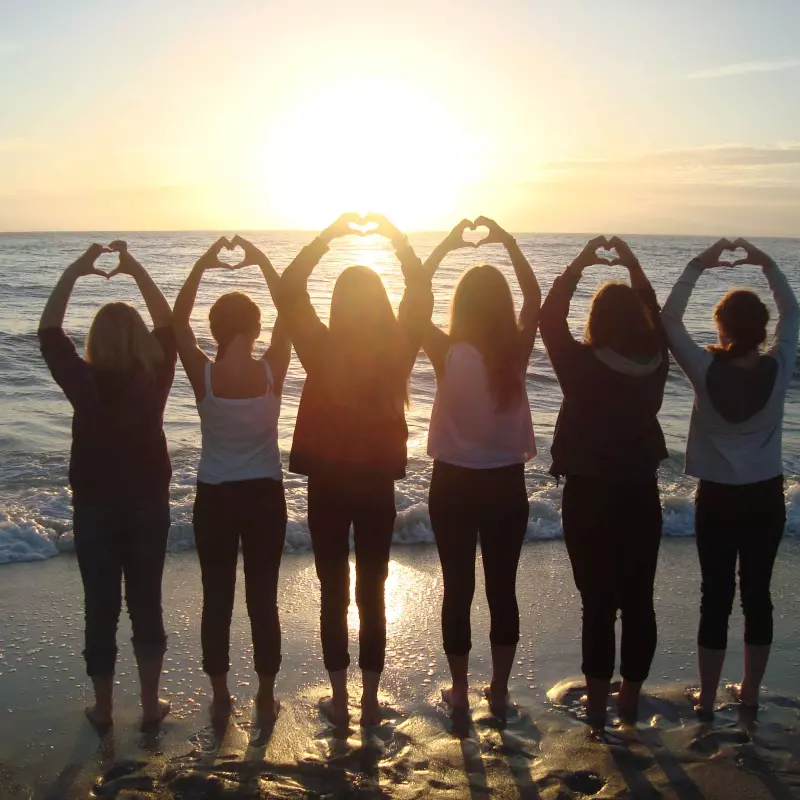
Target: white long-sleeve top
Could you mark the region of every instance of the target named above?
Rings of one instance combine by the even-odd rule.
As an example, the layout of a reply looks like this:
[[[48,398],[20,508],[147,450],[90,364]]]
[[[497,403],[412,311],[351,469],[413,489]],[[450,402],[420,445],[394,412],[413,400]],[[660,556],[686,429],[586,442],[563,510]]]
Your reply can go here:
[[[732,422],[725,418],[714,404],[708,387],[709,371],[715,361],[715,355],[694,342],[684,325],[683,318],[690,296],[703,270],[693,260],[686,268],[673,289],[662,311],[662,319],[672,354],[694,387],[695,399],[691,417],[687,446],[685,470],[687,474],[703,480],[732,485],[744,485],[774,478],[783,472],[781,444],[784,398],[794,371],[800,324],[800,307],[786,278],[774,263],[763,270],[774,297],[779,315],[774,342],[761,358],[777,361],[777,372],[771,364],[769,372],[775,376],[771,392],[763,406],[743,421]]]

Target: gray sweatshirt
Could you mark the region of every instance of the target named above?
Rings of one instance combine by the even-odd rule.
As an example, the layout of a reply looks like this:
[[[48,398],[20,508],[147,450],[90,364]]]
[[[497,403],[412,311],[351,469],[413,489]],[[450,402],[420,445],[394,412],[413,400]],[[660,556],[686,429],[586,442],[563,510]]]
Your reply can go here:
[[[697,345],[686,329],[683,318],[690,296],[703,270],[692,260],[674,287],[662,311],[662,319],[672,354],[695,388],[695,398],[688,436],[685,472],[696,478],[729,485],[743,485],[770,479],[783,474],[781,446],[784,398],[794,370],[800,324],[800,307],[786,278],[774,263],[763,270],[774,296],[779,315],[774,342],[754,369],[743,369]]]

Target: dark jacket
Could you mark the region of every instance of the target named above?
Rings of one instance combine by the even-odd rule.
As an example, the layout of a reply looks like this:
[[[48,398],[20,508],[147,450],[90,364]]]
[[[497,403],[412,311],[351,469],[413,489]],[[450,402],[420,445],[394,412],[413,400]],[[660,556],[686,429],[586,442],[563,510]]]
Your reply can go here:
[[[563,400],[556,426],[551,452],[552,461],[551,473],[558,478],[565,475],[580,475],[612,480],[624,480],[651,477],[668,453],[657,415],[660,409],[669,368],[669,356],[656,297],[651,287],[638,290],[653,319],[661,344],[659,357],[646,364],[632,362],[609,350],[597,351],[571,336],[567,319],[571,300],[577,285],[577,279],[572,273],[566,272],[556,279],[541,309],[540,332],[562,390]]]
[[[56,383],[60,386],[73,407],[72,440],[69,479],[75,502],[104,504],[168,499],[171,474],[171,465],[163,428],[164,411],[174,377],[177,354],[172,328],[162,328],[153,332],[164,353],[164,360],[151,375],[143,369],[124,375],[97,369],[79,356],[72,341],[61,328],[49,328],[38,331],[42,354]]]
[[[329,328],[320,321],[311,302],[306,286],[310,273],[329,248],[316,240],[303,249],[283,274],[276,302],[281,318],[285,322],[297,355],[307,374],[300,401],[289,464],[289,471],[314,477],[381,476],[397,479],[405,477],[408,431],[403,406],[386,413],[375,413],[387,384],[407,381],[419,352],[426,325],[430,323],[433,301],[430,283],[422,278],[420,261],[409,246],[399,250],[398,255],[406,273],[418,273],[420,277],[407,283],[398,316],[402,339],[400,363],[386,366],[394,375],[376,374],[367,391],[375,391],[375,402],[371,402],[367,393],[362,404],[356,407],[339,402],[330,382],[330,368],[333,345]]]

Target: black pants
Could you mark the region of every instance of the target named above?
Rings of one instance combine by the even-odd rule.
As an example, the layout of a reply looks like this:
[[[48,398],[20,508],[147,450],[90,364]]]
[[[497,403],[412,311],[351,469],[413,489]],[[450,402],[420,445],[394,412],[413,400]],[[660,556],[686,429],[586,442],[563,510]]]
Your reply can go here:
[[[92,677],[109,677],[114,674],[117,653],[116,634],[121,607],[123,574],[125,585],[125,599],[133,630],[132,642],[137,661],[163,657],[167,641],[162,620],[161,587],[170,518],[169,502],[166,498],[160,501],[106,505],[98,505],[76,502],[74,510],[74,543],[84,589],[85,605],[85,644],[84,655],[88,675]]]
[[[255,669],[258,674],[275,675],[281,665],[281,635],[277,599],[279,570],[286,533],[287,513],[282,481],[268,479],[255,479],[214,485],[198,482],[193,521],[203,585],[203,605],[201,631],[204,672],[213,676],[229,672],[230,628],[234,603],[239,545],[241,540],[247,607],[251,625]]]
[[[702,575],[701,617],[698,638],[699,646],[714,649],[725,649],[727,645],[728,620],[732,610],[736,587],[736,568],[738,556],[741,601],[745,620],[745,644],[760,646],[772,644],[773,635],[773,608],[769,591],[773,567],[783,533],[786,517],[782,475],[773,479],[749,485],[724,485],[700,480],[696,496],[695,513],[696,540]]]
[[[608,680],[613,677],[615,661],[615,625],[618,609],[622,617],[621,674],[627,681],[640,682],[648,677],[657,642],[657,630],[653,599],[653,593],[662,529],[662,515],[656,476],[638,481],[613,482],[582,476],[567,476],[562,503],[562,525],[576,585],[581,595],[583,610],[582,641],[582,672],[589,677]]]
[[[475,567],[477,543],[480,539],[487,598],[491,618],[490,641],[496,645],[516,645],[519,640],[519,613],[516,596],[516,573],[529,518],[529,505],[522,464],[496,469],[479,470],[462,468],[436,461],[433,467],[429,499],[429,512],[442,568],[444,588],[442,627],[445,652],[449,655],[467,655],[471,649],[470,610],[475,588]]]
[[[350,665],[347,618],[350,599],[349,532],[352,523],[354,534],[356,573],[355,597],[359,613],[359,668],[380,673],[384,669],[386,644],[385,589],[396,510],[393,478],[378,475],[371,478],[350,479],[346,477],[310,477],[308,483],[308,523],[313,546],[316,569],[321,587],[321,635],[324,664],[328,671],[338,671]]]

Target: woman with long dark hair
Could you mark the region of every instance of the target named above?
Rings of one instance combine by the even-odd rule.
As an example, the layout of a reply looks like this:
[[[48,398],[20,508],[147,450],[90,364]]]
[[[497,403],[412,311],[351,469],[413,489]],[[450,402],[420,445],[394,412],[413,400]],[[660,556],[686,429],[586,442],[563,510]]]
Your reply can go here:
[[[658,637],[652,594],[663,525],[657,477],[658,464],[668,456],[658,418],[669,367],[669,357],[655,293],[633,252],[620,237],[593,239],[553,285],[541,309],[540,331],[564,396],[551,448],[553,476],[565,479],[562,503],[562,529],[583,607],[582,668],[588,687],[588,722],[595,731],[604,729],[609,688],[615,665],[615,624],[618,610],[622,613],[621,674],[623,678],[618,700],[619,716],[626,723],[636,723],[641,685],[648,676]],[[613,264],[627,268],[632,284],[610,283],[600,288],[592,301],[583,342],[574,339],[568,325],[569,304],[584,270],[596,264]],[[597,249],[605,247],[615,248],[618,257],[614,261],[597,257]]]
[[[211,716],[216,726],[225,724],[233,704],[228,685],[230,633],[240,542],[244,569],[247,607],[252,629],[254,664],[259,682],[255,703],[257,722],[263,727],[273,722],[280,708],[274,697],[275,680],[281,663],[281,634],[277,598],[279,570],[285,539],[287,516],[277,429],[284,380],[291,356],[291,344],[279,317],[275,320],[270,347],[259,357],[253,351],[261,332],[261,311],[248,295],[233,291],[218,298],[209,312],[209,324],[218,348],[213,362],[199,347],[189,321],[201,279],[207,270],[229,268],[218,259],[222,248],[242,248],[245,259],[235,268],[257,265],[261,270],[273,297],[280,279],[265,253],[238,235],[230,241],[222,237],[197,261],[175,301],[173,322],[181,360],[194,391],[201,423],[202,440],[193,523],[203,585],[203,605],[201,629],[204,671],[209,675],[213,693]]]
[[[760,686],[767,665],[773,636],[773,610],[770,589],[772,571],[785,525],[781,438],[785,393],[794,373],[800,321],[800,307],[784,275],[768,255],[743,238],[732,242],[722,239],[689,263],[664,306],[662,317],[673,355],[693,385],[695,394],[686,455],[686,472],[699,480],[695,503],[695,534],[702,576],[701,616],[698,637],[698,655],[701,686],[696,709],[701,718],[711,719],[726,651],[728,624],[736,589],[736,567],[738,558],[741,601],[745,620],[744,676],[738,696],[744,711],[757,711]],[[705,270],[742,264],[760,266],[771,288],[779,315],[774,341],[764,352],[770,313],[756,293],[745,289],[729,291],[713,311],[720,343],[704,348],[694,342],[682,320],[695,284]],[[721,260],[724,251],[744,248],[746,256],[732,265]]]
[[[405,417],[409,377],[419,351],[424,321],[430,319],[433,301],[419,261],[404,235],[384,217],[370,215],[366,219],[377,227],[372,231],[391,240],[406,279],[406,290],[396,318],[380,276],[365,266],[350,266],[338,277],[333,292],[328,326],[320,321],[308,295],[307,280],[334,239],[358,232],[352,226],[362,221],[357,214],[344,214],[305,248],[282,274],[278,307],[307,376],[298,411],[289,470],[308,476],[308,522],[321,589],[321,634],[324,662],[329,673],[333,695],[322,707],[337,725],[349,722],[347,679],[349,662],[347,615],[350,598],[349,531],[353,525],[356,563],[356,599],[360,618],[359,660],[362,676],[361,723],[367,725],[377,723],[380,716],[377,692],[385,658],[386,632],[384,588],[396,515],[394,481],[405,476],[408,432]]]
[[[430,519],[442,567],[444,589],[442,624],[444,644],[453,684],[442,696],[455,712],[468,710],[468,665],[471,642],[470,610],[475,588],[476,549],[479,540],[491,621],[490,637],[493,671],[487,697],[493,713],[503,716],[507,709],[508,682],[519,638],[519,611],[515,594],[517,568],[529,518],[529,506],[524,473],[524,463],[535,455],[535,441],[526,386],[527,366],[537,333],[541,293],[536,277],[515,239],[492,220],[481,216],[473,223],[464,219],[434,251],[424,266],[431,276],[448,252],[470,245],[463,240],[464,231],[471,226],[487,226],[489,234],[480,244],[497,243],[506,247],[523,295],[523,307],[517,319],[509,284],[498,268],[487,264],[467,269],[455,289],[448,334],[431,323],[422,344],[435,369],[437,385],[428,439],[428,454],[434,459],[429,498]]]
[[[39,334],[42,354],[53,376],[73,407],[72,444],[69,475],[74,511],[74,543],[85,596],[85,662],[95,692],[95,705],[86,711],[90,720],[101,727],[112,723],[114,674],[117,655],[116,634],[121,607],[123,574],[126,603],[133,630],[133,646],[139,674],[144,724],[157,723],[170,711],[168,702],[159,698],[159,683],[167,639],[162,620],[161,585],[170,521],[169,492],[171,469],[162,420],[174,375],[176,352],[169,305],[149,274],[128,251],[125,241],[114,241],[107,248],[95,243],[65,271],[51,293],[40,321]],[[80,357],[62,325],[76,280],[93,274],[111,278],[120,273],[134,277],[154,324],[152,334],[135,308],[122,302],[107,303],[97,312],[89,332],[85,358]],[[120,265],[108,275],[94,266],[101,253],[118,252]]]

